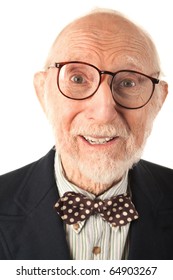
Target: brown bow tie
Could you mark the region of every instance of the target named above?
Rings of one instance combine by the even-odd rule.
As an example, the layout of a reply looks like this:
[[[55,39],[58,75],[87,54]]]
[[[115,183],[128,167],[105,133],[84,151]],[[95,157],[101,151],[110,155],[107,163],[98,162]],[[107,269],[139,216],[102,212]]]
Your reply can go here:
[[[101,215],[102,219],[107,221],[113,226],[122,226],[138,218],[138,214],[130,198],[126,193],[121,195],[115,196],[110,199],[103,200],[97,199],[92,200],[82,194],[73,192],[66,192],[59,200],[55,205],[55,208],[57,212],[61,217],[65,223],[70,224],[75,224],[80,221],[83,221],[89,218],[90,215],[99,214]]]

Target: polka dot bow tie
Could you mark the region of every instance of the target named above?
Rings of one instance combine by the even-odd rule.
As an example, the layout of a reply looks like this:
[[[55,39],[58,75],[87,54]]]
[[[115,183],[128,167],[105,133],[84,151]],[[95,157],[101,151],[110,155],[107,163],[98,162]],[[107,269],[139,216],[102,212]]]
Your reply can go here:
[[[138,218],[138,214],[130,198],[126,193],[121,195],[115,196],[110,199],[103,200],[97,199],[93,200],[87,197],[82,194],[73,192],[66,192],[59,200],[55,205],[55,208],[57,212],[61,217],[64,222],[68,224],[75,224],[79,222],[79,221],[83,221],[87,219],[92,215],[96,214],[100,214],[103,220],[107,221],[109,223],[113,226],[122,226]]]

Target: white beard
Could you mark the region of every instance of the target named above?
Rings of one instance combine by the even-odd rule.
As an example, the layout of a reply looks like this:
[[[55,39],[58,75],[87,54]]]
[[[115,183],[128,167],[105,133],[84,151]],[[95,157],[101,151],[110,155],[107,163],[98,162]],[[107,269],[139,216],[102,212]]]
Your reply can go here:
[[[128,170],[132,168],[134,164],[138,162],[141,158],[145,143],[150,133],[151,129],[147,129],[147,131],[144,136],[143,142],[140,148],[136,147],[134,139],[132,135],[129,136],[129,132],[126,131],[122,132],[121,130],[121,135],[124,135],[124,137],[129,137],[125,152],[124,149],[117,158],[113,151],[112,154],[104,152],[100,153],[89,153],[85,155],[85,159],[81,158],[78,149],[74,142],[73,147],[73,152],[67,150],[66,145],[66,141],[62,144],[61,140],[61,146],[58,142],[56,146],[57,151],[64,162],[68,162],[68,166],[71,166],[73,171],[78,170],[78,173],[85,177],[90,181],[96,184],[110,185],[115,182],[119,180]],[[106,135],[105,128],[103,133],[103,128],[102,131],[99,127],[98,132],[104,134]],[[76,131],[72,131],[72,135],[74,133],[76,136]],[[111,130],[109,126],[109,132],[109,136]],[[93,126],[91,131],[94,131]],[[66,174],[66,175],[68,179],[68,174]],[[80,134],[78,130],[78,134]],[[115,130],[115,128],[112,129]],[[89,131],[89,129],[86,130]],[[69,176],[72,177],[72,175]]]
[[[137,162],[138,162],[141,157],[142,151],[142,149],[139,149],[130,159],[122,160],[118,159],[116,161],[110,158],[105,154],[105,155],[96,155],[90,154],[90,158],[87,162],[79,161],[81,160],[76,160],[73,158],[67,158],[72,161],[71,162],[72,166],[76,166],[80,172],[82,174],[90,180],[97,184],[106,184],[110,185],[120,179],[127,170],[131,169],[133,165]]]

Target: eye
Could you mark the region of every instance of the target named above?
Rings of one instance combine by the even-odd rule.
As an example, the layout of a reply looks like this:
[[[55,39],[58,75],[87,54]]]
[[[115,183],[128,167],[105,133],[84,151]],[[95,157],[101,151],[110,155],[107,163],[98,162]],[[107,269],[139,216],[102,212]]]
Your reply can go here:
[[[71,81],[77,84],[81,84],[85,83],[85,80],[83,76],[79,75],[75,75],[71,77]]]
[[[128,87],[126,88],[130,87],[134,87],[136,84],[133,80],[129,79],[126,79],[120,82],[120,84],[121,87]]]

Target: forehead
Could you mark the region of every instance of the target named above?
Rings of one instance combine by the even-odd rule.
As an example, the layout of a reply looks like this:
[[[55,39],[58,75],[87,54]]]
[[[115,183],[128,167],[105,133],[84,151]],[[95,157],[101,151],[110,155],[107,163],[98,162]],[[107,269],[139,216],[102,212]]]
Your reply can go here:
[[[114,64],[119,61],[124,64],[127,63],[139,65],[141,62],[141,67],[145,67],[145,64],[150,64],[151,68],[156,60],[153,47],[147,36],[139,28],[129,21],[119,16],[109,14],[100,14],[94,15],[87,16],[74,22],[65,28],[56,41],[52,49],[52,54],[55,61],[81,60],[92,63],[97,63],[103,64],[110,63]]]

